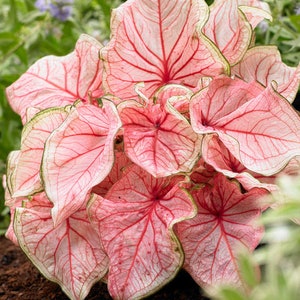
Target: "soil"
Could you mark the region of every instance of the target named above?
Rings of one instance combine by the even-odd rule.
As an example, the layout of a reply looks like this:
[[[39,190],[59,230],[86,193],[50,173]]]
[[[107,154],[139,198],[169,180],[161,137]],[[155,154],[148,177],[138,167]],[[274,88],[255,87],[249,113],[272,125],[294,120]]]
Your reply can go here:
[[[19,247],[16,247],[11,241],[0,235],[0,300],[13,300],[17,299],[28,300],[68,300],[69,298],[65,295],[57,284],[50,281],[43,277],[33,265]],[[186,272],[181,271],[173,281],[168,284],[155,294],[145,299],[150,300],[167,299],[178,300],[209,300],[202,295],[199,287]],[[105,283],[98,282],[91,290],[85,300],[112,300],[109,294]]]

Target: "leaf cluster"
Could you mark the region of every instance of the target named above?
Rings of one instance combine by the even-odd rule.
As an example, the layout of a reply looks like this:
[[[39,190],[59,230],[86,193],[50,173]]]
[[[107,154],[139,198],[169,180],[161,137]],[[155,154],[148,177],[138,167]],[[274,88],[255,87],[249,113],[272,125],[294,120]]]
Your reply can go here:
[[[63,22],[54,18],[47,12],[41,12],[34,6],[35,0],[2,0],[0,14],[0,177],[2,178],[6,168],[6,159],[10,151],[19,148],[19,142],[22,128],[20,117],[12,111],[8,104],[5,93],[5,89],[20,77],[29,67],[32,64],[40,58],[49,54],[61,56],[70,52],[73,48],[80,34],[84,32],[96,37],[99,40],[104,41],[109,37],[110,31],[109,26],[111,9],[120,4],[120,0],[108,1],[104,0],[74,1],[73,9],[71,17],[67,20]],[[4,191],[1,183],[0,188],[0,234],[4,234],[9,222],[8,210],[4,206]]]

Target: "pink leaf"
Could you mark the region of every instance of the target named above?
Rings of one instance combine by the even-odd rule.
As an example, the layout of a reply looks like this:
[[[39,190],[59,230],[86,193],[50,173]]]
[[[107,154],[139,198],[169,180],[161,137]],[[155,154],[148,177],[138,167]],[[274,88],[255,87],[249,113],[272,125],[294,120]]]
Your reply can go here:
[[[65,122],[51,134],[45,145],[42,166],[42,173],[45,189],[47,195],[54,205],[52,212],[54,223],[57,224],[69,216],[82,206],[86,199],[87,195],[91,188],[101,182],[109,173],[112,167],[114,159],[114,139],[121,125],[119,117],[115,105],[108,101],[103,101],[103,107],[101,108],[91,105],[78,104],[70,113]]]
[[[180,172],[189,172],[200,155],[200,148],[202,137],[194,133],[193,129],[185,118],[168,104],[164,106],[159,104],[154,105],[149,104],[146,108],[134,105],[128,106],[121,110],[120,115],[123,123],[124,135],[124,143],[125,151],[130,159],[137,164],[156,177],[166,176]]]
[[[247,82],[251,82],[255,80],[267,87],[272,81],[276,81],[278,86],[276,90],[290,102],[293,102],[299,86],[300,80],[300,64],[297,68],[289,67],[282,62],[280,54],[276,46],[256,46],[247,51],[242,61],[238,65],[233,67],[232,73],[237,75]]]
[[[196,132],[200,134],[211,133],[217,133],[220,139],[229,151],[248,169],[254,172],[269,176],[274,174],[281,170],[293,157],[300,154],[300,119],[296,112],[287,101],[278,94],[270,87],[262,91],[260,87],[253,83],[248,84],[238,79],[220,78],[213,81],[209,87],[201,91],[192,98],[191,103],[191,120],[192,126]]]
[[[235,178],[243,185],[244,189],[249,190],[255,187],[264,188],[270,191],[274,191],[277,190],[277,186],[275,184],[275,177],[273,176],[265,177],[257,173],[250,171],[237,160],[224,145],[220,140],[217,135],[212,134],[204,137],[202,145],[202,155],[206,163],[214,167],[215,170],[222,173],[226,176],[231,178]]]
[[[204,1],[184,0],[147,0],[135,1],[131,0],[122,5],[117,9],[113,11],[111,24],[112,38],[108,45],[102,49],[101,54],[104,61],[105,70],[103,83],[106,91],[117,95],[121,98],[126,99],[137,97],[133,87],[140,82],[144,82],[145,86],[144,94],[149,98],[159,86],[169,83],[183,84],[194,89],[202,76],[213,76],[221,73],[228,72],[228,66],[219,52],[201,33],[201,29],[208,16],[208,7]]]
[[[213,186],[207,186],[199,190],[194,190],[192,194],[198,206],[198,215],[192,219],[184,221],[176,225],[176,231],[182,244],[185,255],[185,268],[191,275],[198,284],[202,286],[228,283],[241,284],[241,281],[237,259],[238,254],[241,249],[247,249],[251,251],[257,246],[262,236],[262,229],[253,223],[260,215],[260,206],[257,199],[266,193],[260,189],[252,189],[249,193],[242,194],[236,184],[228,181],[224,175],[218,174],[215,178]]]
[[[178,184],[184,177],[178,177],[156,179],[148,173],[137,166],[133,166],[109,191],[105,199],[99,196],[94,196],[88,208],[89,214],[99,231],[104,248],[109,256],[110,264],[108,276],[108,288],[112,297],[116,299],[139,299],[155,291],[175,277],[183,262],[183,254],[179,243],[172,230],[173,225],[182,220],[193,217],[195,213],[195,208],[188,194],[179,188]]]
[[[72,299],[84,299],[89,292],[93,284],[104,276],[107,271],[108,263],[107,257],[100,246],[99,236],[94,230],[88,220],[85,209],[82,209],[72,215],[58,226],[54,227],[50,212],[51,208],[51,204],[44,193],[35,195],[25,208],[17,208],[14,228],[20,245],[29,258],[46,278],[59,284],[67,295]]]
[[[268,3],[264,2],[265,1],[253,0],[238,0],[239,8],[245,15],[247,19],[251,25],[253,29],[263,20],[266,19],[272,21],[272,17],[270,9]]]
[[[26,110],[30,107],[38,107],[42,109],[57,106],[63,106],[70,104],[79,99],[84,100],[89,100],[89,92],[91,97],[100,97],[103,93],[101,89],[102,79],[102,69],[99,58],[99,51],[102,45],[88,35],[81,35],[76,45],[74,52],[64,57],[47,56],[39,60],[33,65],[14,83],[6,90],[9,102],[14,111],[21,115],[24,124],[26,120]]]
[[[53,130],[60,126],[66,117],[68,113],[65,108],[50,108],[42,111],[35,115],[23,128],[21,142],[21,149],[18,161],[10,176],[11,192],[13,197],[27,196],[42,190],[43,188],[40,177],[40,169],[42,157],[44,149],[44,144],[47,139]]]
[[[213,4],[210,7],[210,13],[208,21],[204,27],[204,32],[218,47],[231,65],[238,63],[240,61],[250,45],[252,34],[252,28],[238,8],[238,0],[215,0]]]

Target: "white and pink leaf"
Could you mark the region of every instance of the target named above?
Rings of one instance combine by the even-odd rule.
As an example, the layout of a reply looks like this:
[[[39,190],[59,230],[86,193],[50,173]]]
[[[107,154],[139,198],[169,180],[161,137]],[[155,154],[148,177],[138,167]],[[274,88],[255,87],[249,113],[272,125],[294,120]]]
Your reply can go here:
[[[210,11],[209,18],[202,31],[214,42],[231,65],[234,65],[240,61],[247,50],[250,44],[252,36],[252,29],[245,17],[238,8],[238,0],[233,0],[229,1],[225,0],[215,0],[210,7]]]
[[[184,267],[198,284],[203,287],[222,284],[229,284],[242,285],[242,281],[238,261],[238,257],[239,251],[244,250],[252,251],[258,244],[262,237],[263,231],[261,227],[257,226],[254,222],[260,216],[261,210],[259,202],[259,198],[265,195],[265,191],[261,189],[253,189],[243,195],[235,183],[231,182],[222,174],[219,174],[215,177],[213,186],[209,185],[201,189],[192,191],[192,195],[198,207],[198,215],[192,219],[181,222],[176,225],[176,230],[185,254],[185,262]]]
[[[108,265],[108,259],[101,246],[98,234],[93,228],[87,217],[85,208],[79,210],[59,225],[55,227],[51,216],[51,211],[52,203],[46,198],[45,192],[34,196],[31,201],[25,203],[25,207],[17,208],[15,218],[14,229],[21,247],[28,257],[46,278],[59,284],[65,293],[72,299],[84,299],[88,294],[93,284],[104,276],[107,271]]]
[[[36,114],[24,127],[22,132],[20,153],[17,164],[9,176],[11,188],[11,193],[13,197],[26,196],[33,194],[44,189],[40,177],[40,169],[45,142],[52,132],[62,124],[68,114],[67,108],[60,107],[62,108],[54,108],[46,109]]]
[[[183,178],[182,176],[156,179],[138,166],[132,166],[120,180],[113,185],[106,195],[105,199],[95,194],[88,206],[89,215],[100,233],[102,243],[109,258],[110,264],[108,276],[108,288],[112,297],[116,299],[135,299],[147,296],[167,283],[174,277],[182,266],[184,257],[180,244],[172,230],[174,224],[185,219],[195,216],[195,207],[189,195],[177,186]]]
[[[253,83],[247,83],[237,78],[233,79],[224,77],[213,80],[209,87],[202,90],[192,98],[190,109],[192,126],[195,131],[200,134],[216,133],[234,157],[236,157],[246,168],[254,172],[269,176],[278,172],[295,156],[300,155],[300,120],[298,115],[287,100],[283,98],[270,86],[265,89]]]
[[[83,205],[92,187],[100,183],[109,173],[113,165],[114,159],[114,139],[121,125],[121,123],[115,106],[112,102],[104,100],[101,108],[93,105],[80,103],[72,110],[63,124],[53,132],[46,142],[45,147],[42,164],[42,174],[45,190],[49,199],[53,202],[52,216],[55,224],[58,224],[75,212]]]
[[[99,97],[103,95],[102,86],[102,66],[99,57],[99,51],[103,46],[93,38],[87,35],[82,34],[77,42],[74,52],[62,57],[52,56],[48,56],[40,59],[27,70],[19,79],[6,89],[7,98],[13,110],[21,116],[23,123],[26,123],[26,109],[32,107],[37,107],[43,109],[58,106],[65,106],[74,102],[79,99],[83,101],[89,101],[90,97]]]
[[[129,105],[121,110],[120,115],[123,123],[125,152],[132,161],[156,177],[167,176],[181,172],[188,172],[190,171],[200,155],[202,136],[195,133],[187,120],[178,112],[173,107],[167,103],[166,105],[156,104],[150,104],[145,107],[138,105]]]
[[[283,63],[279,52],[276,46],[257,46],[248,50],[240,63],[232,68],[232,73],[238,76],[244,80],[250,83],[253,81],[257,81],[266,87],[274,81],[276,82],[277,86],[276,90],[291,103],[292,103],[297,93],[300,81],[300,65],[297,67],[290,67]]]
[[[134,88],[137,83],[142,82],[146,85],[142,92],[149,98],[156,89],[165,84],[172,83],[182,84],[192,88],[196,88],[200,78],[204,76],[212,76],[228,72],[228,66],[221,54],[213,44],[202,34],[201,30],[208,17],[209,12],[205,1],[165,0],[148,0],[132,1],[126,2],[113,11],[111,25],[112,37],[110,41],[101,51],[101,55],[104,62],[104,77],[103,84],[106,92],[118,95],[121,99],[137,98]]]

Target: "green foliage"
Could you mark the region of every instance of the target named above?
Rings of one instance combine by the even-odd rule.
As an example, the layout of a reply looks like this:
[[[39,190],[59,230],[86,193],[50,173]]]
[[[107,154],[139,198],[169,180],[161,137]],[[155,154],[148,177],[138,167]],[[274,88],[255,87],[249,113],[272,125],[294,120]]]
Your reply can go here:
[[[79,36],[83,33],[90,34],[102,42],[109,38],[110,12],[112,8],[116,7],[120,4],[121,0],[89,0],[85,1],[75,0],[74,2],[72,15],[67,21],[63,22],[54,18],[47,12],[41,12],[34,7],[35,0],[1,0],[0,21],[0,179],[5,173],[7,154],[14,149],[18,149],[22,127],[20,119],[10,108],[5,97],[5,88],[14,82],[22,74],[36,61],[40,58],[47,55],[65,55],[72,51]],[[0,234],[4,233],[9,223],[8,209],[4,207],[4,193],[2,185],[0,183]]]

